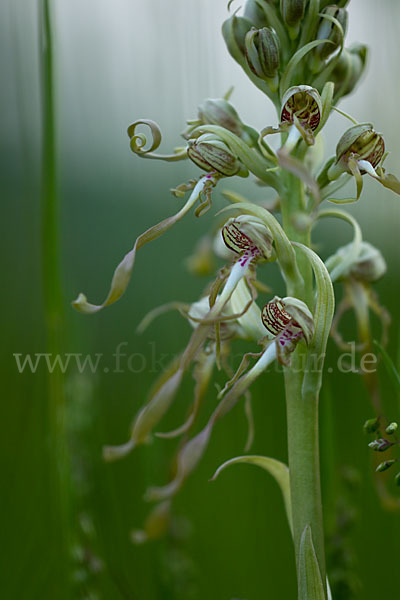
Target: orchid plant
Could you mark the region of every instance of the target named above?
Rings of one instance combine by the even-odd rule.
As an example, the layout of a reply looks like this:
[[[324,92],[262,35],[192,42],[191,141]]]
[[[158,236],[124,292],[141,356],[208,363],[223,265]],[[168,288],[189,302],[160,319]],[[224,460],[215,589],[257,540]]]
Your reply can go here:
[[[400,195],[400,181],[383,167],[387,155],[382,135],[375,131],[372,123],[358,123],[337,108],[339,101],[353,91],[365,69],[368,48],[359,44],[344,48],[347,23],[346,0],[333,3],[321,0],[247,0],[242,15],[237,11],[223,23],[222,31],[228,50],[252,82],[270,99],[277,111],[276,121],[259,132],[243,122],[227,96],[204,101],[182,135],[186,144],[167,156],[156,153],[162,139],[159,127],[152,120],[136,120],[128,129],[131,150],[140,158],[173,162],[188,159],[199,167],[199,178],[180,185],[172,192],[179,198],[191,193],[179,211],[141,234],[114,272],[109,293],[102,304],[93,304],[81,293],[73,304],[78,311],[91,315],[116,302],[128,287],[138,250],[165,233],[192,210],[197,218],[212,207],[212,190],[228,179],[251,177],[274,193],[275,200],[267,206],[230,192],[225,194],[229,204],[221,211],[219,231],[204,235],[189,263],[193,271],[207,271],[210,251],[226,260],[201,297],[190,304],[174,302],[149,314],[139,327],[143,328],[168,308],[179,310],[194,329],[187,346],[155,383],[149,399],[134,419],[129,440],[119,447],[104,447],[104,458],[110,460],[120,458],[148,440],[179,393],[181,381],[191,371],[195,382],[193,401],[185,422],[174,431],[157,435],[182,438],[174,463],[174,476],[165,486],[148,489],[147,498],[156,503],[142,530],[135,532],[135,542],[159,536],[167,526],[173,499],[204,455],[215,424],[243,398],[250,426],[245,454],[223,463],[214,476],[235,463],[257,464],[276,478],[282,492],[295,549],[299,600],[326,600],[331,597],[325,563],[318,444],[318,405],[327,342],[330,332],[339,344],[344,345],[338,330],[341,313],[354,309],[358,324],[360,349],[371,348],[372,338],[369,314],[371,310],[381,318],[385,337],[388,318],[371,286],[387,269],[381,253],[364,240],[356,219],[337,205],[356,202],[361,196],[365,174]],[[288,465],[270,457],[249,455],[253,432],[249,388],[275,360],[283,366],[287,409]],[[353,240],[325,261],[312,248],[312,231],[325,218],[341,219],[353,228]],[[338,140],[336,155],[325,160],[320,142],[324,125],[334,110],[353,122]],[[203,429],[194,433],[204,397],[216,369],[226,372],[226,384],[218,395],[218,402]],[[258,279],[259,269],[268,269],[273,261],[278,264],[286,289],[286,297],[269,296],[270,292]],[[254,344],[254,352],[245,354],[234,373],[227,360],[235,339],[246,339]],[[335,300],[333,284],[342,283],[346,292],[334,321]],[[352,178],[356,189],[354,197],[337,198],[338,191]],[[149,126],[152,136],[150,144],[138,126]],[[267,138],[277,134],[278,143],[267,143]],[[376,406],[376,390],[372,381],[372,394]],[[263,308],[259,307],[258,296],[264,296]]]

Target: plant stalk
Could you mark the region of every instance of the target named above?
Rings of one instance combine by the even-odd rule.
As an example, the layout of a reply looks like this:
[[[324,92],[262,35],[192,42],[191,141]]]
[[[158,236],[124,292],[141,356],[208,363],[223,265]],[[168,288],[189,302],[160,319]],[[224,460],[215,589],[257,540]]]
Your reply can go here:
[[[324,588],[326,584],[326,574],[320,475],[318,405],[318,388],[312,394],[308,389],[306,397],[302,389],[305,370],[307,362],[307,349],[300,345],[293,354],[290,367],[285,367],[285,385],[287,416],[288,448],[294,543],[298,578],[299,584],[299,562],[301,537],[307,524],[311,527],[312,538]],[[283,226],[290,239],[310,247],[311,243],[311,228],[302,229],[296,228],[292,217],[297,213],[306,212],[303,183],[292,175],[286,174],[287,196],[281,199]],[[307,303],[312,311],[314,303],[311,266],[303,256],[298,255],[298,266],[304,282],[298,285],[288,282],[288,294],[292,294]],[[310,591],[310,598],[314,597]]]
[[[40,44],[42,141],[41,164],[41,226],[42,285],[45,314],[44,314],[47,351],[54,361],[60,355],[64,347],[64,337],[65,331],[62,286],[60,274],[59,212],[57,192],[55,114],[54,89],[53,45],[49,0],[42,0],[39,5],[40,25]],[[50,528],[59,558],[55,564],[57,572],[54,579],[59,587],[58,594],[60,598],[68,597],[68,571],[69,545],[68,540],[69,518],[69,473],[66,434],[64,379],[62,372],[56,367],[53,372],[49,372],[47,378],[47,394],[49,426],[48,451],[50,459],[49,477],[50,483]]]

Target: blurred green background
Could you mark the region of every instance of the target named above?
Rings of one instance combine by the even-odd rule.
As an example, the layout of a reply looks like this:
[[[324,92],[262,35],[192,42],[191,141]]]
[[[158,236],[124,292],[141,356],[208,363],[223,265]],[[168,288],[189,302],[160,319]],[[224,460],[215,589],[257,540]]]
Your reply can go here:
[[[139,252],[131,285],[119,304],[88,318],[73,311],[69,303],[82,290],[94,301],[103,300],[115,265],[144,229],[176,211],[182,202],[169,194],[169,189],[199,174],[194,164],[170,165],[141,160],[130,153],[126,127],[139,117],[152,118],[162,126],[165,152],[179,143],[179,133],[204,98],[222,96],[231,85],[236,86],[232,100],[244,120],[259,128],[277,122],[271,104],[249,83],[225,50],[219,28],[227,14],[225,0],[51,0],[56,146],[57,190],[60,257],[50,239],[43,252],[41,181],[43,138],[41,67],[41,2],[5,0],[0,5],[1,125],[2,255],[1,443],[1,596],[8,599],[167,600],[295,598],[294,558],[280,494],[274,481],[260,470],[238,466],[223,474],[216,483],[207,483],[218,464],[243,452],[247,429],[241,404],[217,426],[205,458],[174,503],[174,520],[165,538],[138,547],[130,541],[131,531],[141,526],[150,508],[142,499],[148,485],[165,483],[176,441],[156,439],[118,463],[105,464],[101,457],[102,445],[125,442],[133,416],[142,404],[157,374],[152,358],[171,357],[183,348],[191,328],[175,313],[159,319],[140,337],[134,330],[148,310],[171,300],[194,301],[207,282],[188,274],[183,260],[213,221],[214,210],[198,221],[192,214],[169,233]],[[357,376],[336,372],[327,374],[321,400],[322,467],[330,569],[338,583],[335,600],[397,595],[399,513],[383,509],[375,488],[372,462],[361,424],[373,414],[363,385]],[[351,0],[349,40],[367,42],[372,50],[367,76],[352,97],[340,105],[360,121],[372,121],[391,151],[387,167],[399,176],[400,128],[398,117],[400,3],[394,1]],[[377,285],[381,301],[392,313],[390,352],[396,357],[398,342],[398,247],[400,218],[399,199],[369,179],[363,200],[349,209],[361,222],[365,239],[380,247],[388,263],[388,275]],[[252,452],[286,459],[285,415],[282,378],[271,372],[256,384],[253,391],[256,433]],[[50,352],[49,345],[63,352],[104,355],[96,373],[68,368],[65,376],[49,375],[42,362],[35,373],[19,373],[13,354]],[[61,282],[64,313],[61,339],[47,334],[58,329],[44,303],[43,267],[59,259],[58,273],[49,288]],[[349,239],[350,230],[332,221],[321,223],[314,239],[324,258]],[[190,375],[161,428],[165,431],[181,423],[193,389]],[[379,371],[387,418],[399,418],[399,405],[383,370]],[[325,136],[329,154],[348,123],[339,115],[333,115]],[[115,372],[113,355],[120,343],[128,356],[135,353],[133,374],[122,362],[122,372]],[[281,284],[274,269],[267,281],[279,294]],[[216,400],[213,387],[203,414],[208,414]],[[328,365],[334,365],[338,353],[331,342]],[[251,193],[260,200],[265,191],[250,184]],[[400,498],[390,476],[386,482],[391,493]],[[214,196],[215,209],[224,205],[218,191]],[[221,186],[245,190],[244,183]],[[349,318],[347,336],[354,328]]]

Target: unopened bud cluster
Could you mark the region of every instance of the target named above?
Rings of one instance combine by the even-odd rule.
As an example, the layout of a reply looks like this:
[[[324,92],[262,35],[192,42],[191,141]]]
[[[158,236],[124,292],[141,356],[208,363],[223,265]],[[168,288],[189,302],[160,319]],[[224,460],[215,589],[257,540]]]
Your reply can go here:
[[[326,81],[332,81],[335,86],[335,101],[350,93],[356,86],[364,70],[366,59],[366,47],[361,45],[344,48],[344,39],[347,29],[348,14],[345,7],[348,2],[320,2],[319,13],[315,13],[314,3],[307,0],[294,0],[266,1],[247,0],[242,15],[234,14],[223,24],[223,34],[230,53],[257,85],[275,101],[279,83],[285,77],[288,64],[298,52],[301,53],[292,71],[292,82],[301,82],[316,88],[320,93]],[[321,42],[302,52],[303,47],[315,40]]]

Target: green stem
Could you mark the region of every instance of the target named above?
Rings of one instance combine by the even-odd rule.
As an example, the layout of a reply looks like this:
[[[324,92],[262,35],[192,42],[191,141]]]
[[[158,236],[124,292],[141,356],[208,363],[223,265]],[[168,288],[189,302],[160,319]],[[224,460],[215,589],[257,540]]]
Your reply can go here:
[[[307,350],[299,346],[292,357],[291,367],[285,367],[285,384],[287,415],[288,449],[294,542],[297,568],[299,564],[300,544],[301,537],[307,524],[311,527],[312,538],[324,587],[326,578],[320,475],[319,450],[318,397],[318,387],[313,390],[308,389],[304,394],[303,384],[307,354]],[[283,226],[289,238],[310,247],[311,243],[310,229],[297,229],[292,216],[297,213],[306,213],[306,207],[303,183],[293,175],[285,174],[287,195],[281,199]],[[288,285],[288,294],[292,294],[307,303],[312,310],[314,299],[312,269],[305,256],[297,254],[299,270],[303,279],[303,284]]]
[[[62,352],[65,328],[62,288],[59,270],[60,259],[56,163],[55,120],[52,40],[49,0],[42,0],[40,4],[41,61],[42,121],[41,192],[41,204],[42,226],[41,234],[42,258],[42,284],[45,312],[46,347],[53,361]],[[47,393],[49,424],[49,449],[51,462],[49,476],[50,481],[51,507],[49,518],[50,523],[49,527],[58,550],[61,555],[56,564],[59,572],[54,576],[54,580],[62,591],[62,597],[68,597],[68,583],[67,567],[69,558],[67,536],[69,521],[68,498],[68,466],[66,440],[64,385],[64,377],[60,369],[56,367],[52,373],[48,372]]]

